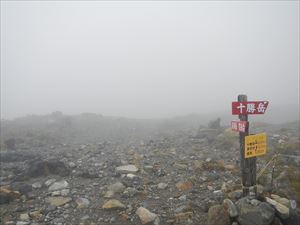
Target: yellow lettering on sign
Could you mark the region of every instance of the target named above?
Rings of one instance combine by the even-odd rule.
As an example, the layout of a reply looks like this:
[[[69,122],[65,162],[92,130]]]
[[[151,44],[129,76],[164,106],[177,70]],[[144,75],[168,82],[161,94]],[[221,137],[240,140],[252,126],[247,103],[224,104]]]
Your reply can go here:
[[[266,139],[266,133],[261,133],[259,134],[246,136],[245,138],[245,142],[244,157],[247,158],[258,156],[260,156],[266,154],[267,144]]]

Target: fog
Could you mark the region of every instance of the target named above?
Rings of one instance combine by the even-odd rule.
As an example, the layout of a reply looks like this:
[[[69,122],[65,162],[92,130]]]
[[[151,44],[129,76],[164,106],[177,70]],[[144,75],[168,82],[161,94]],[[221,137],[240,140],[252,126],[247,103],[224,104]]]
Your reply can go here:
[[[60,2],[54,1],[12,1],[1,1],[1,118],[9,119],[31,114],[45,114],[59,110],[66,114],[76,114],[84,112],[99,113],[103,115],[137,118],[166,118],[194,113],[198,114],[221,113],[231,115],[231,102],[236,100],[238,94],[247,94],[249,100],[270,100],[270,114],[273,109],[286,117],[285,112],[293,110],[294,116],[299,113],[299,1],[240,1],[218,1],[208,2],[202,1],[130,2],[116,1],[112,2],[96,1],[85,2],[73,1]]]

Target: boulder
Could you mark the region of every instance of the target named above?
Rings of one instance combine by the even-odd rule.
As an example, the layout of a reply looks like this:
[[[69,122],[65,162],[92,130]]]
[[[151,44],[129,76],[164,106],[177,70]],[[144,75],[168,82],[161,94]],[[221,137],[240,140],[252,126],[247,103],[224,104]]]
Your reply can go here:
[[[67,176],[70,174],[70,170],[67,168],[63,162],[55,160],[50,160],[52,161],[37,161],[30,165],[30,166],[24,175],[28,177],[35,177],[46,176],[50,174],[52,174],[62,176]]]
[[[208,225],[230,225],[230,219],[229,215],[226,211],[222,205],[216,205],[211,207],[210,206],[208,213]]]
[[[265,202],[255,201],[255,202],[246,197],[242,198],[236,202],[236,205],[238,209],[239,215],[237,219],[240,225],[269,225],[273,220],[275,216],[275,211],[272,207],[272,206]]]
[[[300,214],[296,211],[291,209],[290,212],[289,217],[285,219],[281,219],[282,224],[285,225],[299,225],[300,218]]]

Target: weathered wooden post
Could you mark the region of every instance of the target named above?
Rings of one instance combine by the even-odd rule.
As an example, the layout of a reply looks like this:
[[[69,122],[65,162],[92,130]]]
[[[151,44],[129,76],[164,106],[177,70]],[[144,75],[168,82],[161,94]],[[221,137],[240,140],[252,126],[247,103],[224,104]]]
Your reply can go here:
[[[266,138],[266,134],[262,133],[254,135],[249,135],[249,128],[248,115],[251,114],[251,115],[264,114],[266,110],[268,105],[268,101],[247,101],[247,95],[238,95],[238,102],[232,102],[232,115],[238,115],[240,120],[241,121],[232,121],[231,124],[232,130],[239,132],[240,147],[241,163],[241,170],[243,190],[243,195],[245,196],[249,195],[254,197],[256,194],[256,156],[258,156],[266,154],[266,144],[267,146]]]
[[[241,163],[241,167],[243,191],[243,196],[247,196],[249,193],[250,188],[254,190],[250,190],[256,194],[256,186],[255,188],[256,182],[256,157],[249,158],[245,159],[245,137],[249,135],[249,128],[248,115],[246,114],[240,114],[239,117],[240,121],[246,121],[245,132],[239,132],[240,146]],[[238,98],[238,102],[247,102],[247,95],[239,95]]]

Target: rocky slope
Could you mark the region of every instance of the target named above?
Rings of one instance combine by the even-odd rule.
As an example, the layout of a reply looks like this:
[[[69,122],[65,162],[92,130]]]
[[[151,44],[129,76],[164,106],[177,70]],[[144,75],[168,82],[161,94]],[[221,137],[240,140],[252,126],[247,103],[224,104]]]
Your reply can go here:
[[[299,146],[299,129],[293,124],[278,125],[256,124],[251,128],[254,132],[267,131],[269,139],[269,150],[267,155],[258,159],[258,170],[264,167],[273,154],[279,154],[275,169],[268,168],[259,180],[261,199],[242,198],[240,182],[238,136],[225,127],[211,127],[190,128],[170,122],[165,125],[125,121],[110,122],[105,132],[92,125],[95,118],[89,118],[88,126],[83,126],[80,121],[70,123],[60,117],[46,125],[41,125],[41,121],[35,123],[35,127],[29,127],[24,121],[5,123],[1,148],[1,175],[0,206],[1,224],[85,224],[89,225],[96,224],[189,224],[194,225],[209,224],[213,225],[228,224],[254,225],[287,224],[286,221],[297,218],[300,203],[299,188],[300,181],[299,174],[300,157]],[[282,205],[279,211],[277,203]],[[97,118],[95,124],[100,123]]]

